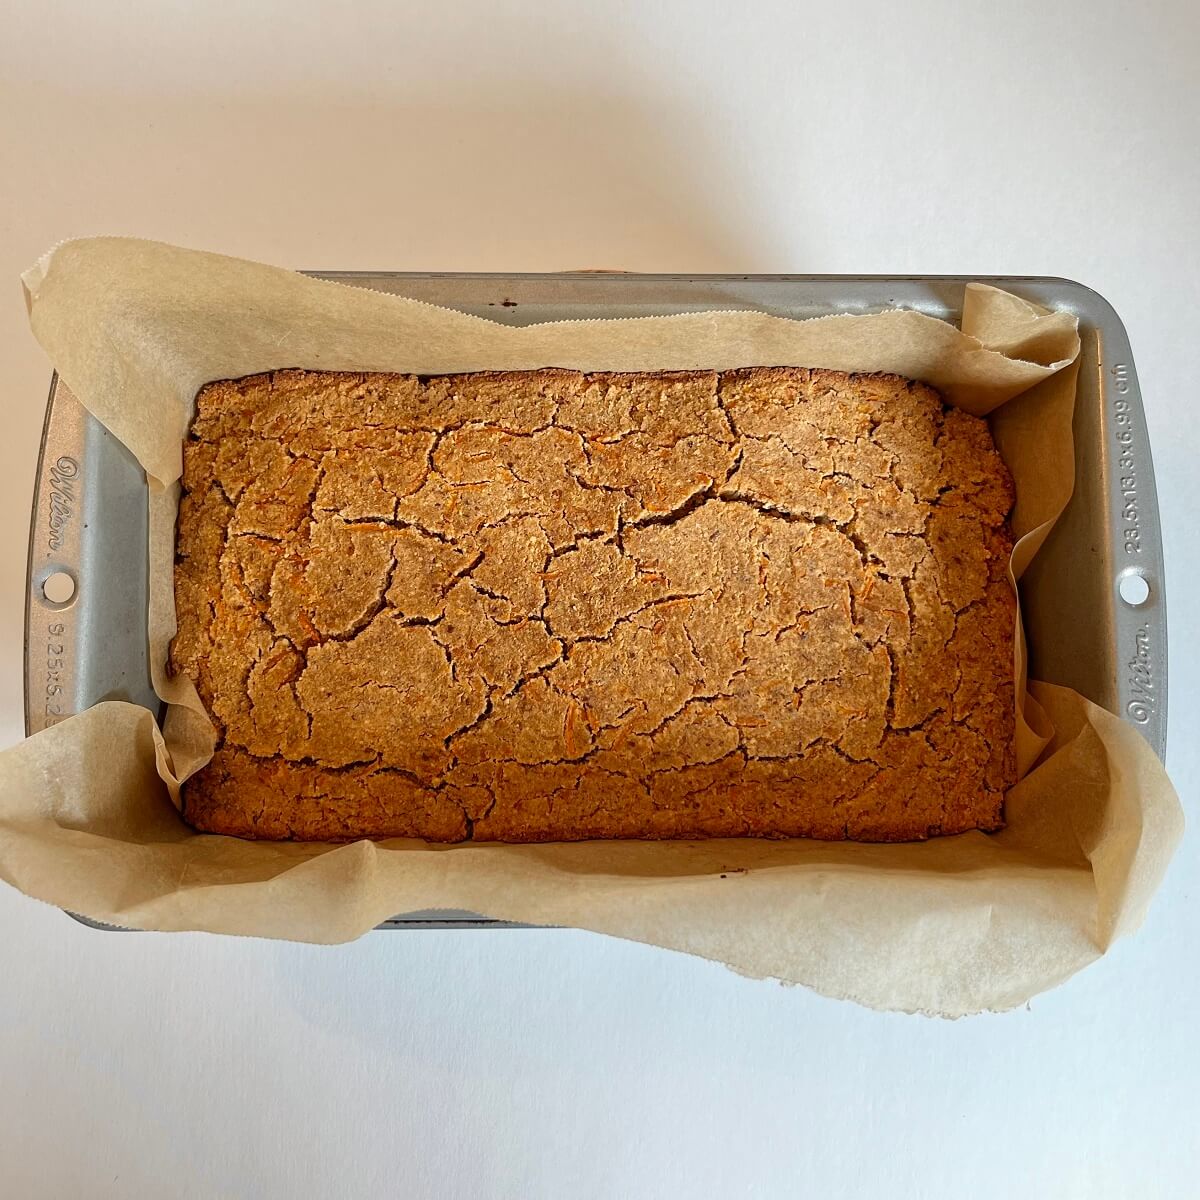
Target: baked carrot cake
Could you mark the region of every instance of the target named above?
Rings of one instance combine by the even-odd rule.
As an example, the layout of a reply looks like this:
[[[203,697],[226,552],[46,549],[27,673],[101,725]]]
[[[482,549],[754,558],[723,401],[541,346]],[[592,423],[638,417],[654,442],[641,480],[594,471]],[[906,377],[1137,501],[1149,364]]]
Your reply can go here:
[[[444,842],[755,836],[894,841],[1001,826],[1004,791],[1014,782],[1013,595],[1007,578],[1013,486],[984,421],[946,406],[933,388],[898,377],[788,367],[715,372],[589,374],[552,370],[424,377],[289,370],[204,386],[186,444],[175,575],[177,622],[169,669],[192,678],[219,732],[217,753],[184,787],[184,818],[198,830],[269,839],[419,838]]]

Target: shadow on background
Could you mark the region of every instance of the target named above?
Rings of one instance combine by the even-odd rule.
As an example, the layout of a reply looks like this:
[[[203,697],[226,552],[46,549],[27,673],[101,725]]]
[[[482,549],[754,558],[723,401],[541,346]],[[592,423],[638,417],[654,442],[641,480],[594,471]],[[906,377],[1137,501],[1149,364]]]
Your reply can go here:
[[[53,92],[38,98],[39,117],[55,134],[33,150],[52,178],[69,161],[73,188],[86,179],[91,204],[39,216],[41,231],[19,252],[21,266],[63,237],[102,233],[133,234],[310,269],[557,270],[591,268],[698,272],[772,269],[770,236],[745,203],[733,165],[722,163],[702,118],[674,103],[605,88],[553,89],[524,81],[433,96],[418,94],[378,102],[351,96],[328,99],[252,97],[232,102],[216,96],[156,99],[151,114],[137,97],[90,98],[83,118],[79,97]],[[124,132],[116,144],[88,136],[94,124]],[[138,178],[136,203],[128,203],[130,176]],[[49,209],[67,197],[50,187]]]

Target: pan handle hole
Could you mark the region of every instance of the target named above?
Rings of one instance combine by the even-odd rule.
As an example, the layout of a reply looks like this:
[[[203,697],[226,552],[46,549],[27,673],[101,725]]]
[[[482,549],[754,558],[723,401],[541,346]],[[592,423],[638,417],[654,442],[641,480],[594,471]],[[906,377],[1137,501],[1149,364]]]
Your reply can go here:
[[[42,585],[43,594],[46,600],[52,604],[60,605],[68,603],[74,596],[76,588],[75,580],[66,571],[56,571],[46,577]]]
[[[1150,597],[1150,586],[1146,579],[1141,575],[1135,572],[1131,572],[1119,578],[1118,591],[1123,602],[1132,607],[1142,607]]]

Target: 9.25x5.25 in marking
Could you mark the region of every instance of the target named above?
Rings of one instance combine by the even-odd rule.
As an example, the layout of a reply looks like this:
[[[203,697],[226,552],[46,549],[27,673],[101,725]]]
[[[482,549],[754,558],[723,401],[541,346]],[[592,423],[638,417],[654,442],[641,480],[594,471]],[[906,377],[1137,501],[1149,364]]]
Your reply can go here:
[[[1137,555],[1142,550],[1133,422],[1133,407],[1126,397],[1129,391],[1128,367],[1123,363],[1115,363],[1112,370],[1116,395],[1113,405],[1116,428],[1115,437],[1118,444],[1118,466],[1121,473],[1119,482],[1122,505],[1121,511],[1123,547],[1126,554]]]
[[[47,644],[45,699],[44,709],[47,725],[55,723],[68,715],[62,707],[65,686],[63,676],[66,664],[65,659],[65,642],[59,640],[65,632],[65,625],[61,622],[52,622],[47,625],[48,639]]]

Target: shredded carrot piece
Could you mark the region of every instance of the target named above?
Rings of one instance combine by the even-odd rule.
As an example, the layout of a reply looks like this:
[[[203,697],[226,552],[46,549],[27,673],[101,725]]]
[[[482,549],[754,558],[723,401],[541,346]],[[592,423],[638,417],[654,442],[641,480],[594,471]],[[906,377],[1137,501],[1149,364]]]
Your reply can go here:
[[[579,738],[580,731],[579,727],[582,719],[578,706],[572,701],[568,705],[564,721],[564,738],[568,757],[574,757],[586,748],[586,743]]]
[[[268,671],[288,655],[289,651],[286,646],[268,658],[263,665],[263,670]]]

